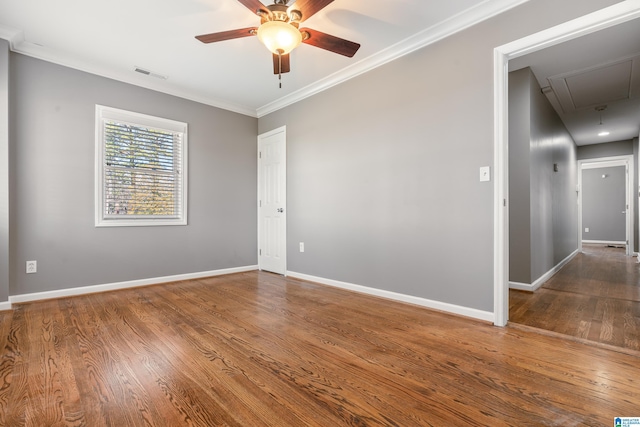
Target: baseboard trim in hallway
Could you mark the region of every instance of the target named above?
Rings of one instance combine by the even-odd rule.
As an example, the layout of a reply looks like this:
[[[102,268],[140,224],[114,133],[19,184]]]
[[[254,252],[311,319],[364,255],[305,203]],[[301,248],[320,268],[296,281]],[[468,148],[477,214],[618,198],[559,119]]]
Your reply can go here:
[[[533,292],[538,289],[547,281],[552,277],[574,258],[580,251],[576,249],[575,251],[564,259],[554,267],[531,284],[509,281],[509,288],[524,291]]]

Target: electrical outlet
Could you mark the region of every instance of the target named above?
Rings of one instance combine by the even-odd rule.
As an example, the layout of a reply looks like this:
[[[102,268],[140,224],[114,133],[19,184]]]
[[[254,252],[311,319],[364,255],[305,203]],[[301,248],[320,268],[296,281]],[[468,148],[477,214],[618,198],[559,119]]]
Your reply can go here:
[[[300,242],[299,245],[299,250],[300,252],[304,252],[304,242]]]
[[[37,271],[37,261],[33,260],[31,261],[26,261],[26,273],[30,274],[32,273],[36,273]]]

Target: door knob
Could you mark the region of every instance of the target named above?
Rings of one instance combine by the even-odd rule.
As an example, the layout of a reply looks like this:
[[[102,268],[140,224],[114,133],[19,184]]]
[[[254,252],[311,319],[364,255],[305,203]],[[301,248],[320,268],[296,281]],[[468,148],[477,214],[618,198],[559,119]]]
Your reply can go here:
[[[279,208],[278,207],[277,212],[282,213],[284,212],[284,209],[283,208]]]

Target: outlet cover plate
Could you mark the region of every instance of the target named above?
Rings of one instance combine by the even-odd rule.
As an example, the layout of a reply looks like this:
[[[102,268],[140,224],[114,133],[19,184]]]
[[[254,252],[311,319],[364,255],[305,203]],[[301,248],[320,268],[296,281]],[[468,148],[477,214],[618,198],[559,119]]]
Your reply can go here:
[[[26,261],[26,273],[29,274],[36,273],[37,271],[37,261],[33,260],[31,261]]]

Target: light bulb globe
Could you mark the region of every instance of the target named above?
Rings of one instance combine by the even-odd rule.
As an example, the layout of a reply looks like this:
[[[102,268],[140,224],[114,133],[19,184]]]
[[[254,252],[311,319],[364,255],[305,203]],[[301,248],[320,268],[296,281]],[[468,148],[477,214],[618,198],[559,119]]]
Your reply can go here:
[[[264,23],[258,28],[257,35],[260,41],[274,54],[288,54],[302,42],[302,35],[298,29],[292,25],[288,23],[280,21],[269,21]]]

